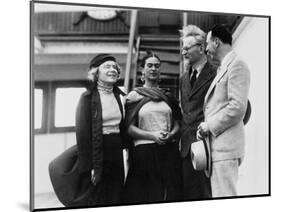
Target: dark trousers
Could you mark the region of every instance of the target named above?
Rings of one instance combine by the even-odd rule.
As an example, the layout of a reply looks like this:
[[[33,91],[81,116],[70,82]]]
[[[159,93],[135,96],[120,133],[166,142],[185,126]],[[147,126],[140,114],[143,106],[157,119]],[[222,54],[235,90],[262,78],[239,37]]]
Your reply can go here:
[[[211,192],[210,179],[206,177],[204,171],[198,171],[194,170],[192,164],[190,154],[188,154],[182,161],[183,184],[184,190],[184,200],[191,200],[206,199],[211,198]]]

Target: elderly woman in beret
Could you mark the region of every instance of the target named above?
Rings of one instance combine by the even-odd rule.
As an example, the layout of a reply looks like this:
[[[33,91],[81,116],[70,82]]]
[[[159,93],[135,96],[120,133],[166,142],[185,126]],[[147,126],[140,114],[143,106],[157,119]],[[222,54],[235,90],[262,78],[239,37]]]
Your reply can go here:
[[[125,94],[114,84],[118,81],[120,73],[120,67],[113,56],[105,54],[100,54],[92,59],[89,66],[88,77],[92,82],[87,91],[81,95],[76,113],[76,133],[78,152],[79,166],[78,168],[80,173],[85,176],[87,180],[84,180],[80,187],[92,187],[92,191],[87,194],[89,198],[84,198],[85,205],[114,205],[120,203],[120,193],[122,189],[124,180],[123,151],[122,131],[124,112],[122,97]]]

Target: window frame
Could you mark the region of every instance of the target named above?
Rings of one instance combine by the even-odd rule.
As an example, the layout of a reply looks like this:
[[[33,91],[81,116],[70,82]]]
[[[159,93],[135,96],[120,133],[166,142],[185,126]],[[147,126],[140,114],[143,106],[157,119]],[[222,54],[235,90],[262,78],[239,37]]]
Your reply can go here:
[[[42,119],[41,128],[39,129],[35,129],[33,124],[34,133],[35,135],[38,134],[47,134],[60,133],[75,132],[75,125],[73,126],[61,127],[56,127],[55,124],[55,115],[56,93],[56,89],[60,88],[64,88],[83,87],[87,89],[89,86],[89,81],[87,80],[70,80],[68,81],[38,81],[34,83],[33,94],[33,98],[34,100],[34,95],[35,89],[42,89],[43,91],[43,98]],[[118,86],[123,86],[124,82],[125,81],[121,79],[115,84]],[[33,106],[33,122],[34,124],[34,104]],[[72,115],[75,116],[75,114]]]
[[[39,83],[35,83],[33,90],[33,109],[32,114],[33,114],[32,118],[33,128],[35,134],[43,134],[47,133],[47,123],[48,111],[47,107],[48,103],[48,91],[47,93],[48,83],[46,82],[41,82]],[[35,128],[35,112],[34,114],[35,108],[35,89],[41,89],[42,91],[42,110],[41,128]]]
[[[75,132],[75,124],[74,126],[60,127],[56,127],[55,124],[55,115],[56,97],[56,89],[61,88],[73,88],[77,87],[78,88],[82,87],[87,88],[87,82],[85,81],[55,81],[57,82],[52,82],[51,94],[52,94],[50,98],[51,102],[52,102],[50,110],[50,128],[49,132],[52,133],[72,132]],[[72,115],[75,116],[75,114]],[[78,105],[78,102],[77,103]]]

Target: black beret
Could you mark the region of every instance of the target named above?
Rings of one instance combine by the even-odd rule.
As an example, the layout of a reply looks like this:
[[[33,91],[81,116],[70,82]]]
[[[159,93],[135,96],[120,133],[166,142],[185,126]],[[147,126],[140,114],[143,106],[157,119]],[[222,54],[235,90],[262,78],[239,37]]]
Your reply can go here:
[[[112,61],[116,62],[116,59],[112,56],[108,54],[99,54],[93,58],[90,62],[89,68],[97,67],[101,65],[103,63],[107,61]]]

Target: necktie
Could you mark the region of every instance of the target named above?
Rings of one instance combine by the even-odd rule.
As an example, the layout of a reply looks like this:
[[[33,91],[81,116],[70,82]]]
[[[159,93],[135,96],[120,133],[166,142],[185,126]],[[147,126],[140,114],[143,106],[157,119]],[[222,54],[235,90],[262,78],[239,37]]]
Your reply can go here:
[[[194,70],[192,74],[190,82],[191,83],[191,87],[192,89],[196,80],[197,70]]]

